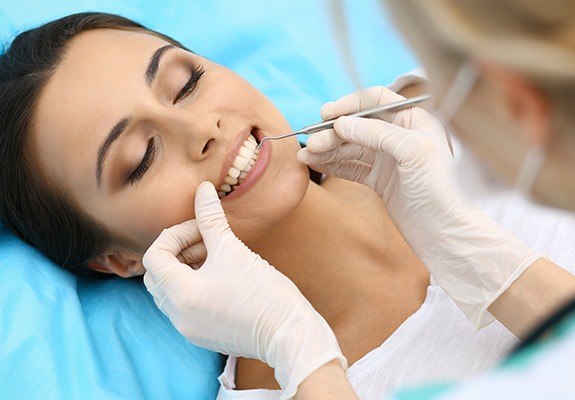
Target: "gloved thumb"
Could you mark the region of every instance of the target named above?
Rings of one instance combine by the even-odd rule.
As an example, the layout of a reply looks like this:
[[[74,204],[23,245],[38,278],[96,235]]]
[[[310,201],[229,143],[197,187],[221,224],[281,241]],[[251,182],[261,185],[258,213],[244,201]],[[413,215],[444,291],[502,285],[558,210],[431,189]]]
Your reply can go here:
[[[205,244],[208,249],[213,248],[217,239],[233,233],[230,228],[219,198],[214,185],[210,182],[202,182],[197,188],[195,200],[195,211],[197,224],[201,235]]]

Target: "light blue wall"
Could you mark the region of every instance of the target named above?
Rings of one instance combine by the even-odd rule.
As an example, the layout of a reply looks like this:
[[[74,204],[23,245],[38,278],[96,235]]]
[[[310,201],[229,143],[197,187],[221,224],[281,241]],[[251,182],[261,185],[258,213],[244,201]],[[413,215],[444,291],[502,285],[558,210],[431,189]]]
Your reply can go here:
[[[269,1],[255,0],[181,1],[177,0],[117,1],[5,0],[0,3],[0,39],[8,40],[17,32],[70,13],[85,11],[101,11],[118,13],[175,38],[197,52],[234,69],[271,98],[285,114],[294,127],[317,121],[319,108],[323,102],[334,99],[356,89],[347,74],[337,47],[334,43],[330,14],[330,0],[301,0]],[[403,44],[386,17],[380,0],[343,0],[354,57],[364,86],[389,83],[395,76],[415,66],[415,60]]]

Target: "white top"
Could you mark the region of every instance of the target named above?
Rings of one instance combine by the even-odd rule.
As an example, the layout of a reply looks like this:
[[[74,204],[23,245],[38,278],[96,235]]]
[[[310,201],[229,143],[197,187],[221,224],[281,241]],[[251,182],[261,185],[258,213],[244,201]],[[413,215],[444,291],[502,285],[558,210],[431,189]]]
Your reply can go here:
[[[351,383],[361,399],[381,399],[394,388],[436,380],[454,380],[481,372],[501,360],[517,341],[514,337],[496,322],[478,332],[471,325],[452,301],[441,289],[432,283],[429,288],[424,304],[409,318],[379,347],[373,350],[350,367],[347,374]],[[572,242],[575,235],[575,214],[532,204],[512,193],[503,191],[498,193],[477,193],[476,200],[492,218],[536,250],[547,253],[551,259],[571,272],[575,273],[575,247]],[[219,378],[221,385],[217,399],[247,399],[258,400],[277,399],[279,391],[258,390],[234,391],[236,358],[230,357],[222,374]],[[496,379],[494,385],[485,387],[488,396],[477,398],[501,398],[488,390],[502,388],[500,379]],[[482,379],[471,381],[470,386],[484,384]],[[556,390],[566,389],[564,384],[556,386]],[[482,180],[481,171],[476,171],[479,178],[475,182]],[[558,353],[567,354],[564,349],[559,349]],[[461,154],[468,156],[464,150]],[[575,335],[571,342],[575,342]]]
[[[494,323],[478,332],[474,328],[444,291],[432,282],[428,288],[426,298],[422,306],[410,317],[380,346],[374,349],[355,363],[348,369],[347,376],[360,399],[381,399],[390,389],[429,381],[452,380],[470,376],[487,369],[500,361],[517,342],[516,338],[498,323]],[[258,400],[279,399],[280,390],[249,390],[235,391],[235,377],[236,357],[229,357],[223,373],[219,378],[221,385],[217,400],[233,399]]]
[[[524,400],[557,399],[575,399],[575,382],[573,370],[575,355],[575,329],[571,328],[570,332],[541,348],[530,357],[525,357],[513,367],[495,370],[471,380],[459,383],[445,391],[439,396],[432,390],[429,397],[424,397],[421,391],[416,395],[408,395],[404,393],[399,397],[404,400],[408,399],[417,400],[427,399],[444,400],[497,400],[520,399]]]
[[[381,346],[372,350],[348,369],[347,376],[360,399],[382,399],[394,389],[434,381],[457,380],[484,371],[500,361],[519,341],[501,325],[495,322],[479,331],[475,330],[462,313],[442,289],[435,285],[432,278],[424,304],[396,330]],[[501,184],[493,178],[492,174],[482,168],[476,158],[454,138],[455,158],[457,169],[463,188],[492,218],[536,250],[547,253],[552,260],[572,273],[575,273],[575,247],[572,240],[575,236],[575,214],[536,205],[500,188]],[[502,378],[496,374],[491,373],[460,387],[462,392],[455,391],[449,399],[472,398],[484,399],[506,398],[510,392],[518,393],[516,389],[523,387],[524,396],[518,398],[534,398],[528,394],[540,393],[527,386],[509,379],[507,374]],[[258,400],[278,399],[280,391],[262,390],[234,391],[236,358],[229,357],[224,370],[219,379],[221,385],[217,400],[233,399]],[[564,362],[553,364],[559,367],[554,380],[545,375],[545,382],[557,382],[550,392],[550,385],[544,385],[541,394],[567,390],[566,383],[569,378],[563,375],[571,373]],[[415,71],[398,78],[389,88],[396,91],[402,87],[423,79],[421,71]],[[570,362],[573,358],[575,335],[571,335],[551,356],[560,355]],[[537,366],[533,366],[534,378],[542,376]],[[477,390],[478,396],[470,396],[477,385],[486,390]],[[570,380],[570,389],[575,391],[574,381]],[[502,389],[506,383],[511,385],[508,390]],[[569,396],[559,396],[555,398],[572,398]]]

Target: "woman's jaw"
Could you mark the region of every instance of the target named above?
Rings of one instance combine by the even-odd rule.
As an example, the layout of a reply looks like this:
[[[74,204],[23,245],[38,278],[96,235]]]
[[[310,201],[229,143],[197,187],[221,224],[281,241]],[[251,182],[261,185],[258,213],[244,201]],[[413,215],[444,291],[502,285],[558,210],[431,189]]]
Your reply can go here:
[[[267,242],[267,238],[278,234],[283,226],[293,219],[303,199],[306,195],[309,183],[309,174],[306,166],[298,162],[295,156],[299,146],[295,141],[291,142],[287,140],[282,143],[272,142],[265,142],[262,146],[251,169],[237,188],[222,198],[222,204],[231,227],[236,235],[249,246],[258,247],[259,243]],[[228,172],[231,159],[235,159],[240,151],[236,145],[231,147],[222,167],[222,174],[224,178],[229,178]],[[253,132],[258,142],[269,133],[256,128]],[[239,139],[241,149],[244,142]],[[269,135],[276,135],[275,131]],[[221,177],[218,183],[223,181]]]

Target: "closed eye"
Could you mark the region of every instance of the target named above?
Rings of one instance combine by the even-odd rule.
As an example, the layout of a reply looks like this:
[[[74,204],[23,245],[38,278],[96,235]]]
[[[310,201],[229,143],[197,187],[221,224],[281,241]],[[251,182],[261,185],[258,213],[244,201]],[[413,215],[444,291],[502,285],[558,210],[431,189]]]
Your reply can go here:
[[[175,104],[180,101],[187,97],[196,87],[198,82],[204,73],[204,68],[200,66],[196,66],[192,68],[192,69],[190,78],[178,93],[174,99],[173,104]]]
[[[130,175],[128,179],[131,185],[132,185],[141,180],[153,161],[156,153],[155,142],[155,138],[150,138],[146,151],[141,162],[135,170]],[[186,98],[189,94],[193,92],[204,72],[203,67],[199,66],[192,67],[191,75],[189,79],[175,97],[173,104]]]
[[[146,151],[141,162],[135,170],[130,174],[129,178],[130,186],[141,180],[145,173],[151,165],[154,159],[156,152],[155,143],[155,139],[152,137],[149,141]]]

